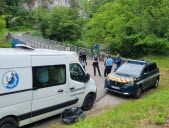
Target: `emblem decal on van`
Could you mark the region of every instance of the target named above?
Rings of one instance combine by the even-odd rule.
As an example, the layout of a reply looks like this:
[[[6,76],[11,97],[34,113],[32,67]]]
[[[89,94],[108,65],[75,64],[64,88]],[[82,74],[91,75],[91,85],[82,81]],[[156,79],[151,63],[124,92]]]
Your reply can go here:
[[[5,73],[3,77],[2,82],[5,88],[9,89],[13,89],[14,88],[18,85],[19,81],[19,77],[17,73],[14,71],[9,71]]]

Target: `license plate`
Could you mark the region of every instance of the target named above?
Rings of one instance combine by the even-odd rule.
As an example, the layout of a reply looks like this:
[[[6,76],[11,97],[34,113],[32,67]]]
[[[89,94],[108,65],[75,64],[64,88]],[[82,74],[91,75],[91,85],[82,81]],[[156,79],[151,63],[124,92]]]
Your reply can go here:
[[[120,87],[112,86],[110,86],[114,89],[120,90]]]

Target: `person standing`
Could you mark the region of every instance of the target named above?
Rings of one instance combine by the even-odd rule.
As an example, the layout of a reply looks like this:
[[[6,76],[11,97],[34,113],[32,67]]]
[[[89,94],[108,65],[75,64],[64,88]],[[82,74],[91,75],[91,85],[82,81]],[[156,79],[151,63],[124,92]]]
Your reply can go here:
[[[121,66],[122,58],[121,60],[120,54],[117,54],[116,62],[115,60],[116,66],[115,71]]]
[[[107,75],[106,70],[106,61],[108,57],[109,53],[108,55],[107,53],[104,59],[104,64],[105,68],[104,73],[104,77],[108,76]]]
[[[107,76],[110,72],[111,73],[112,68],[114,60],[113,62],[113,60],[110,56],[109,54],[108,57],[106,61],[106,74]]]
[[[79,59],[82,59],[82,55],[83,53],[82,49],[81,48],[79,52],[78,56],[79,54]]]
[[[80,63],[84,69],[85,71],[85,64],[82,59],[79,59]]]
[[[86,65],[87,67],[86,55],[86,53],[83,49],[82,56],[83,61]]]
[[[99,67],[99,62],[98,64],[99,60],[99,59],[96,53],[95,56],[93,58],[93,64],[94,72],[94,76],[96,76],[96,68],[97,68],[99,75],[100,77],[101,75]]]

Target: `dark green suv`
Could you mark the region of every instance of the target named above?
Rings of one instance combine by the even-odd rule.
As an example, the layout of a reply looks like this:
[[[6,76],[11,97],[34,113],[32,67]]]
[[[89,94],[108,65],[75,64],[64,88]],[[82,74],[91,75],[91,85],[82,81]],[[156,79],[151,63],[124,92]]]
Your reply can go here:
[[[160,75],[159,70],[157,67],[156,63],[152,62],[143,61],[135,60],[130,60],[126,62],[120,67],[120,68],[115,71],[117,72],[110,73],[106,79],[105,80],[105,88],[108,92],[109,91],[125,95],[131,95],[135,98],[139,98],[141,95],[143,90],[144,90],[151,87],[157,88],[158,86]]]

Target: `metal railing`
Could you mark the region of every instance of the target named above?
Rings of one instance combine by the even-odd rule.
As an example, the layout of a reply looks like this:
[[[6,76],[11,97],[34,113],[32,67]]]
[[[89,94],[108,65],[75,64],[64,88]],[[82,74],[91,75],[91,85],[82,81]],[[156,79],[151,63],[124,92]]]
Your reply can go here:
[[[16,35],[12,34],[11,37],[16,40],[34,48],[45,49],[51,49],[61,51],[72,51],[77,53],[78,54],[81,48],[82,49],[86,52],[88,58],[92,58],[94,56],[95,52],[93,52],[89,49],[88,49],[81,47],[68,44],[67,44],[60,42],[52,40],[46,39],[41,37],[35,36],[29,35],[31,34],[24,34],[26,33],[22,34],[22,36],[18,35]],[[100,60],[104,60],[105,57],[105,53],[99,54]],[[112,57],[115,61],[116,58],[117,57],[112,55]],[[123,58],[122,57],[123,61],[127,61],[125,60],[127,59]]]
[[[92,51],[89,49],[88,49],[81,47],[68,44],[67,44],[60,42],[52,40],[46,39],[41,37],[35,36],[29,35],[31,34],[25,34],[25,33],[21,35],[23,36],[16,35],[12,35],[12,38],[15,39],[19,40],[21,42],[34,48],[47,49],[51,49],[61,51],[72,51],[77,53],[77,55],[81,48],[82,49],[86,52],[86,53],[88,57],[92,57],[93,55]]]

